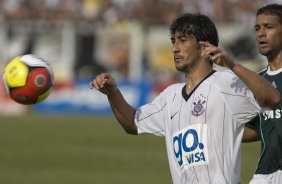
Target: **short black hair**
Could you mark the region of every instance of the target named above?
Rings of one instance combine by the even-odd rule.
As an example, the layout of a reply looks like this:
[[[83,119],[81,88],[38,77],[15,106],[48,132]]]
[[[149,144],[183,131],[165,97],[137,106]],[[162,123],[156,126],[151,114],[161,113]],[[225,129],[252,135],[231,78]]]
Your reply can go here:
[[[170,35],[173,36],[178,32],[187,35],[194,35],[198,42],[199,41],[207,41],[213,45],[218,46],[219,39],[218,36],[217,30],[214,24],[209,17],[201,14],[195,14],[187,13],[182,15],[172,22],[172,23],[170,27]]]
[[[256,16],[263,14],[270,15],[274,15],[278,17],[279,21],[279,22],[282,26],[282,5],[280,4],[270,4],[266,5],[258,9],[257,12]]]

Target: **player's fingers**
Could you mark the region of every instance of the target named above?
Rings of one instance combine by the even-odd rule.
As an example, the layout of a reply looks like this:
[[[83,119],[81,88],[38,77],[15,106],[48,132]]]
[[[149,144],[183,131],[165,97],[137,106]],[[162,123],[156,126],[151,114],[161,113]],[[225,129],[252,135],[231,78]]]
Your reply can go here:
[[[218,65],[223,66],[225,66],[224,62],[225,60],[224,56],[222,52],[220,52],[216,54],[211,57],[211,61],[212,61]]]
[[[205,55],[209,55],[213,56],[219,53],[222,53],[222,50],[220,48],[216,47],[210,47],[205,51]]]
[[[203,47],[207,47],[214,46],[208,42],[199,41],[199,44]]]
[[[99,89],[99,85],[98,87],[97,82],[95,78],[94,80],[90,81],[89,86],[90,89],[93,89],[94,88],[98,90]]]
[[[100,89],[99,85],[97,84],[97,80],[94,80],[93,83],[94,88],[98,90]]]
[[[96,81],[99,88],[103,88],[104,86],[105,81],[104,83],[104,77],[102,73],[100,76],[99,74],[96,78]]]
[[[108,73],[104,73],[102,74],[103,82],[102,80],[103,84],[104,85],[112,85],[112,80],[113,82],[112,76]]]
[[[108,73],[104,73],[101,75],[103,75],[105,79],[110,79],[111,77],[112,76]]]
[[[201,55],[204,56],[213,55],[211,54],[216,51],[214,50],[218,47],[216,47],[211,44],[207,42],[199,42],[202,48],[202,52]]]
[[[202,55],[205,59],[210,60],[211,60],[211,58],[212,56],[208,54],[204,53],[202,53]]]
[[[107,85],[114,86],[115,84],[115,82],[112,76],[108,73],[104,73],[104,84]]]
[[[211,60],[215,61],[221,58],[222,56],[222,54],[221,53],[217,53],[215,55],[214,53],[211,57]]]

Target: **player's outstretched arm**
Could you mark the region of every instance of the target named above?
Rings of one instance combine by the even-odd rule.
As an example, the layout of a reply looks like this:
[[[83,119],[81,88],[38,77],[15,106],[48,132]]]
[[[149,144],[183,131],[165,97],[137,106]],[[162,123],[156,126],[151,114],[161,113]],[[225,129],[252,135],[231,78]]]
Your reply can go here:
[[[129,105],[124,98],[121,93],[117,86],[115,81],[111,75],[107,73],[103,73],[95,77],[97,78],[93,80],[89,83],[89,88],[91,89],[95,88],[96,89],[107,96],[113,112],[117,120],[127,133],[137,135],[137,128],[134,121],[134,117],[136,110],[136,109]]]
[[[210,44],[211,43],[204,42],[200,42],[200,44],[203,48],[202,56],[204,56],[209,61],[211,61],[219,65],[228,67],[230,69],[245,83],[252,92],[260,105],[262,107],[274,108],[275,106],[279,105],[281,98],[280,93],[265,79],[259,75],[236,62],[221,49]]]

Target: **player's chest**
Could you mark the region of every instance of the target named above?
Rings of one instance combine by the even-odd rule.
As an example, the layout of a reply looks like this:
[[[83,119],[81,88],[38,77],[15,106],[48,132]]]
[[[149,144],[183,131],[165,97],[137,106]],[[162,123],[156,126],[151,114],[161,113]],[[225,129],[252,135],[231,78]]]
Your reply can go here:
[[[181,97],[176,97],[169,105],[169,110],[168,112],[169,116],[168,116],[171,128],[172,131],[175,132],[185,128],[192,125],[200,124],[204,124],[206,123],[207,113],[209,112],[208,105],[208,94],[206,93],[194,93],[187,101],[183,98],[180,96]]]
[[[272,85],[274,87],[281,93],[282,91],[282,72],[276,75],[270,76],[272,75],[266,75],[265,77]]]

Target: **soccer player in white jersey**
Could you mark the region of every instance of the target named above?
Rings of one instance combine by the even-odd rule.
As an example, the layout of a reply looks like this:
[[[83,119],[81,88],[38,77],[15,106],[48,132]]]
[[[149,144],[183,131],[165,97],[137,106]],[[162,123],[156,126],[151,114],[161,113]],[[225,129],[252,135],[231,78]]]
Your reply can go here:
[[[215,25],[207,16],[199,14],[184,14],[176,19],[171,25],[170,29],[175,68],[185,74],[185,82],[172,85],[168,87],[150,103],[135,109],[126,102],[111,75],[103,72],[88,84],[90,88],[95,88],[106,95],[116,118],[127,133],[136,135],[148,133],[165,137],[168,157],[173,183],[178,184],[238,184],[240,180],[240,148],[243,132],[244,124],[261,112],[261,107],[273,107],[280,103],[280,95],[267,80],[237,63],[221,49],[217,47],[218,43],[218,37]],[[230,68],[219,72],[213,70],[212,62]]]

